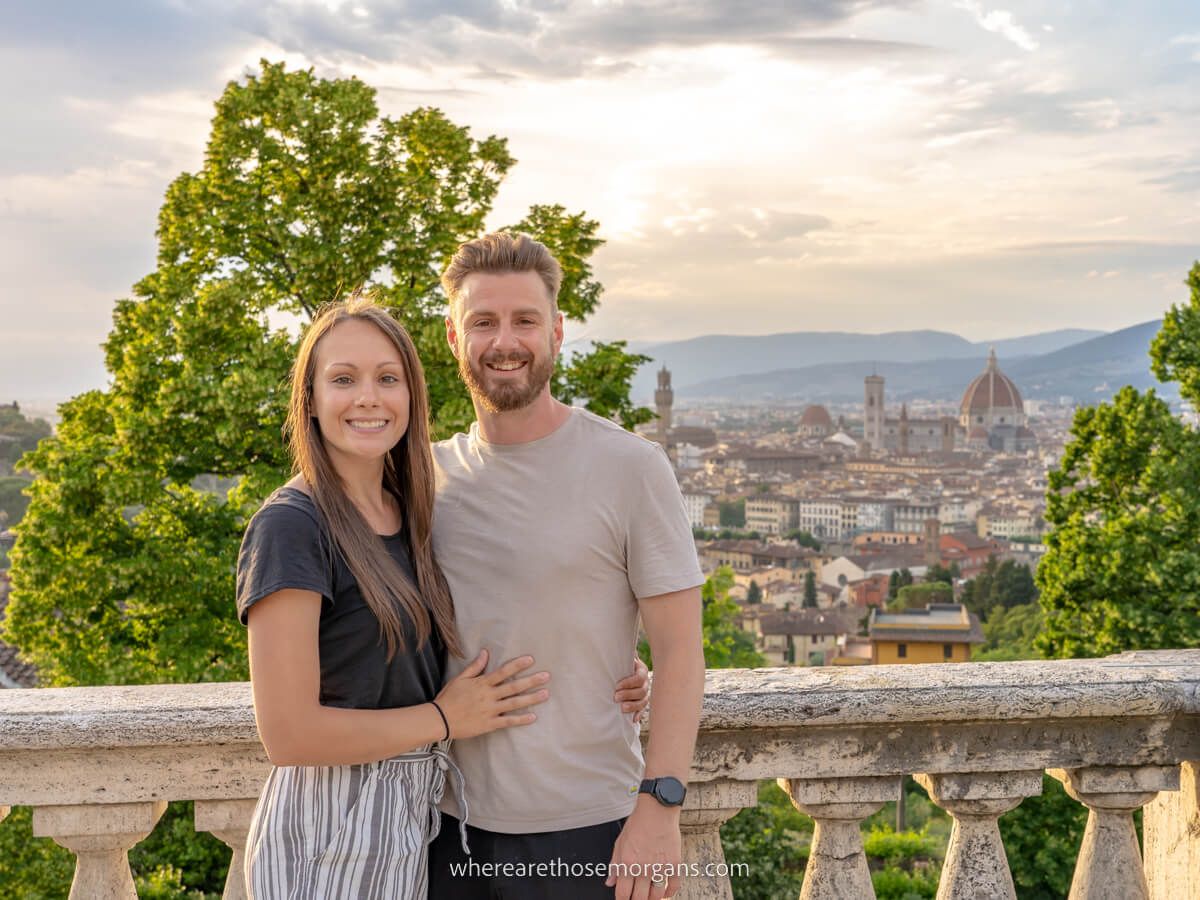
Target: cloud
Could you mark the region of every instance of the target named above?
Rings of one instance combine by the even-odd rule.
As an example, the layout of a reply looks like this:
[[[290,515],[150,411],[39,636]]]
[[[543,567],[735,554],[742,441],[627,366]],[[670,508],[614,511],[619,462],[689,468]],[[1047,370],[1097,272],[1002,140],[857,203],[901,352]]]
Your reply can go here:
[[[1187,193],[1200,191],[1200,168],[1171,172],[1154,178],[1148,179],[1146,183],[1159,185],[1171,192]]]
[[[492,79],[534,75],[553,78],[622,74],[635,65],[635,58],[650,51],[719,45],[754,46],[788,58],[856,60],[922,52],[930,48],[910,42],[818,33],[844,25],[869,11],[910,7],[915,0],[765,0],[757,3],[720,0],[629,0],[607,4],[593,0],[464,0],[402,3],[360,2],[351,10],[342,5],[270,0],[264,3],[235,3],[227,10],[226,19],[238,30],[334,65],[356,60],[421,66],[456,65],[478,77]]]
[[[1025,51],[1030,52],[1038,49],[1038,43],[1025,29],[1018,25],[1012,13],[1006,10],[985,11],[979,0],[958,0],[954,6],[972,13],[979,25],[987,31],[998,34]]]

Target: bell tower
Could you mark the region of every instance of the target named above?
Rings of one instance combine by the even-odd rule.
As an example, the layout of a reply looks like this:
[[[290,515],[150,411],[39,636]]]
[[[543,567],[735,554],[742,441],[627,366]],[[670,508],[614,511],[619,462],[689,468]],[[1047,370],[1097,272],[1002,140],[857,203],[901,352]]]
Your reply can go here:
[[[673,399],[673,390],[671,386],[671,374],[664,364],[657,376],[657,389],[655,393],[655,401],[657,416],[657,440],[665,449],[668,443],[667,437],[671,427],[671,422]]]
[[[864,413],[864,441],[874,450],[884,450],[883,434],[884,430],[884,378],[875,374],[865,378]]]

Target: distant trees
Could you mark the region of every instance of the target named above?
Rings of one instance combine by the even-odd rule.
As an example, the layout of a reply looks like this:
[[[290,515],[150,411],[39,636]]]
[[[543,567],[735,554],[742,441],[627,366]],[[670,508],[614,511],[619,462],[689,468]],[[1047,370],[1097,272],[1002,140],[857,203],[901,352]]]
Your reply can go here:
[[[1035,602],[1039,596],[1033,574],[1028,565],[1011,560],[999,562],[995,556],[990,556],[981,573],[963,585],[960,600],[968,609],[986,620],[996,608],[1010,608]]]
[[[928,567],[925,576],[925,581],[930,582],[944,582],[952,585],[961,578],[961,571],[957,561],[952,561],[949,567],[942,566],[939,562]]]
[[[745,508],[746,504],[745,497],[737,500],[718,501],[719,515],[719,523],[722,527],[739,528],[745,528]]]
[[[896,599],[901,588],[913,584],[914,580],[912,573],[907,567],[901,569],[892,571],[889,577],[888,599],[892,601]]]
[[[1047,656],[1100,656],[1128,649],[1200,646],[1200,505],[1196,493],[1200,478],[1200,433],[1180,421],[1152,388],[1144,393],[1125,386],[1111,401],[1078,410],[1059,467],[1050,473],[1045,519],[1052,529],[1046,538],[1047,550],[1036,575],[1046,620],[1037,645]],[[1178,381],[1181,397],[1200,409],[1200,262],[1187,274],[1188,302],[1171,307],[1151,347],[1152,372],[1162,382]]]
[[[763,598],[763,592],[756,580],[752,579],[749,584],[747,591],[746,602],[749,605],[757,605],[761,603]]]
[[[805,574],[804,582],[803,605],[804,608],[818,608],[818,594],[815,574],[812,570],[808,570]]]
[[[896,597],[887,604],[887,610],[892,611],[898,611],[910,609],[923,609],[930,603],[948,603],[953,601],[953,589],[950,584],[943,582],[925,582],[918,584],[911,584],[899,588]]]
[[[45,420],[28,418],[22,414],[16,402],[0,406],[0,530],[16,525],[22,518],[30,500],[23,492],[34,479],[26,472],[14,471],[17,462],[23,454],[34,449],[41,440],[51,435],[51,428]]]
[[[814,550],[821,550],[821,543],[808,531],[798,529],[789,532],[784,536],[788,540],[794,541],[803,547],[807,547]]]

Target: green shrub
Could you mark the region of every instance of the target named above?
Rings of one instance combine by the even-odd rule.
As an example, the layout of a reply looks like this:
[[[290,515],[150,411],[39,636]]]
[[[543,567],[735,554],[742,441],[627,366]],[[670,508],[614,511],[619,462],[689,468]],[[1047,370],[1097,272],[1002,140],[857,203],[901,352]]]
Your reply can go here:
[[[909,831],[897,833],[890,826],[886,825],[881,828],[872,828],[864,839],[864,847],[869,860],[879,860],[885,868],[898,867],[908,870],[915,868],[916,864],[942,858],[945,851],[945,844],[941,843],[937,837],[924,830],[919,832]]]
[[[32,834],[32,816],[30,808],[16,807],[0,825],[0,897],[28,900],[59,900],[68,894],[74,870],[74,856],[48,838],[34,838]]]
[[[877,900],[923,900],[936,897],[940,872],[937,867],[930,865],[920,865],[909,871],[891,866],[872,873],[872,880]]]

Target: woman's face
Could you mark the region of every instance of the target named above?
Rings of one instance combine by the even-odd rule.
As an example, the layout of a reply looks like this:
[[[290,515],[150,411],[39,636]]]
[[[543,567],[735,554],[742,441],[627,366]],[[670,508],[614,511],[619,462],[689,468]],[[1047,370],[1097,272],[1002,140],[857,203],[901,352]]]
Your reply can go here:
[[[372,323],[358,319],[348,319],[332,327],[320,340],[316,348],[312,393],[312,408],[331,459],[349,462],[380,459],[403,438],[409,424],[410,394],[401,356],[391,339]]]

